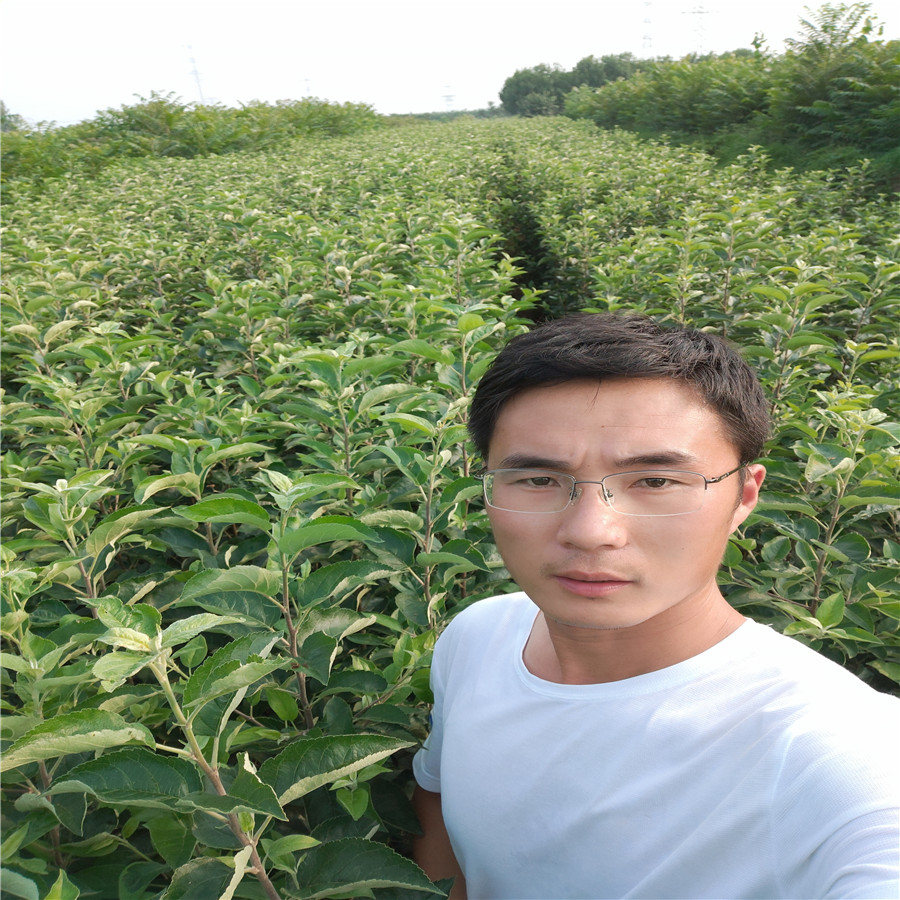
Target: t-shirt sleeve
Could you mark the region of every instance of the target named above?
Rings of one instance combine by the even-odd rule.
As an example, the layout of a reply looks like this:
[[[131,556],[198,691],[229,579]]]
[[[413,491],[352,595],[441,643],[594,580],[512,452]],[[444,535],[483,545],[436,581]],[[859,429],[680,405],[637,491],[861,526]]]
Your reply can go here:
[[[900,774],[894,756],[900,741],[897,712],[900,706],[894,698],[886,698],[883,708],[843,730],[842,741],[820,739],[826,728],[796,736],[774,795],[775,836],[780,836],[774,849],[784,880],[785,896],[819,897],[828,900],[881,900],[900,897]]]
[[[418,750],[413,759],[413,772],[418,785],[429,792],[441,793],[441,753],[443,741],[443,711],[446,675],[445,670],[446,666],[447,632],[445,631],[435,646],[430,676],[430,683],[434,699],[431,715],[431,725],[430,732],[422,747]]]

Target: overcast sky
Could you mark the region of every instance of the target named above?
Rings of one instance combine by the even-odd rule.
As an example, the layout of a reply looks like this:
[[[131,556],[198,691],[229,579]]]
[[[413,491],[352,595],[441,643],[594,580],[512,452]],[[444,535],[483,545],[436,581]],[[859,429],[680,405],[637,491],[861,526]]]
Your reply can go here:
[[[782,52],[786,38],[798,35],[800,19],[822,4],[805,0],[541,0],[295,0],[247,0],[0,0],[0,25],[4,32],[0,71],[0,95],[10,111],[30,120],[66,124],[93,117],[98,110],[136,102],[136,95],[173,92],[184,101],[216,102],[231,106],[256,99],[270,102],[307,96],[371,104],[380,114],[482,108],[497,100],[504,80],[518,69],[546,63],[570,68],[584,56],[630,52],[638,57],[681,56],[693,52],[720,52],[750,46],[756,32],[764,34],[771,50]],[[885,38],[900,38],[900,3],[873,0],[871,7],[885,27]]]

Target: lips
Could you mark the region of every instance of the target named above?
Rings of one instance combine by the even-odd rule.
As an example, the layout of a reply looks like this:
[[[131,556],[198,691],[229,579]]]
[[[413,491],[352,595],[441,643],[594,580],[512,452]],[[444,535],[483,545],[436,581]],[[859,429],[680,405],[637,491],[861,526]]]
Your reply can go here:
[[[619,590],[629,585],[630,581],[615,574],[602,572],[594,573],[579,571],[566,571],[552,575],[554,580],[567,591],[580,596],[591,597],[599,597]]]

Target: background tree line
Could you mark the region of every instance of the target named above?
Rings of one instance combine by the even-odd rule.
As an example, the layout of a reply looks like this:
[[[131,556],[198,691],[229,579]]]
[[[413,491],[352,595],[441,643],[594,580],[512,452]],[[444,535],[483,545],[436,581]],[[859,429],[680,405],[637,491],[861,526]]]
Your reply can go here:
[[[505,111],[524,116],[560,114],[589,119],[604,128],[622,127],[650,137],[665,134],[673,140],[698,144],[728,163],[752,146],[763,146],[775,165],[790,165],[803,170],[845,166],[866,158],[872,160],[871,173],[879,189],[898,189],[900,176],[900,40],[883,40],[883,28],[870,13],[870,3],[828,4],[801,21],[798,37],[789,40],[784,54],[768,53],[760,36],[754,38],[753,49],[673,59],[639,60],[628,54],[581,60],[570,72],[547,64],[520,70],[508,79],[500,93]]]

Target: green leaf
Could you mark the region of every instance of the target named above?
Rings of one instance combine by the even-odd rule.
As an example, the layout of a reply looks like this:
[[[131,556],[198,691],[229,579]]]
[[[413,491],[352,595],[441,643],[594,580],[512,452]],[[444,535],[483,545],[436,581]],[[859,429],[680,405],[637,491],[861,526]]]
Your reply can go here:
[[[278,755],[265,761],[259,772],[260,778],[274,789],[279,801],[283,805],[307,794],[311,791],[354,773],[413,744],[381,735],[354,734],[299,739],[291,744]]]
[[[274,688],[270,687],[265,690],[265,699],[271,709],[282,721],[287,722],[293,721],[298,718],[300,711],[295,697],[287,691],[279,688]]]
[[[395,509],[384,509],[365,512],[361,514],[360,521],[369,526],[383,526],[393,528],[402,528],[417,532],[422,531],[424,527],[424,521],[422,517],[411,511]]]
[[[369,804],[369,792],[365,786],[362,786],[354,789],[344,788],[339,789],[336,793],[336,798],[339,804],[344,808],[354,821],[358,821],[365,813]]]
[[[871,549],[869,544],[865,538],[858,534],[846,534],[841,536],[833,542],[833,546],[848,560],[855,562],[862,562],[869,558],[871,554]]]
[[[250,623],[259,623],[271,627],[280,622],[282,618],[281,609],[273,599],[281,596],[281,579],[279,573],[254,566],[237,566],[229,569],[212,569],[201,572],[191,578],[183,588],[180,605],[197,605],[210,612],[225,615],[234,615]]]
[[[143,503],[154,495],[162,491],[173,489],[184,495],[197,497],[201,490],[201,483],[199,474],[191,472],[176,474],[169,474],[148,478],[142,481],[135,490],[135,500],[139,503]]]
[[[393,383],[379,385],[364,393],[356,407],[361,414],[373,407],[397,398],[414,394],[416,389],[413,385],[401,383]]]
[[[185,684],[183,690],[183,703],[201,697],[207,685],[215,684],[218,677],[224,677],[252,659],[266,659],[279,637],[269,632],[261,632],[244,636],[227,644],[218,650],[198,667]],[[236,691],[228,702],[221,695],[208,704],[202,704],[192,717],[196,720],[194,726],[198,733],[206,735],[215,735],[219,733],[222,723],[240,703],[247,692],[247,687]]]
[[[192,855],[195,846],[196,840],[188,827],[180,819],[170,814],[152,818],[147,825],[153,845],[157,851],[171,868],[176,868],[188,862]]]
[[[272,862],[275,867],[293,874],[298,866],[293,854],[299,851],[307,850],[320,844],[318,840],[308,835],[298,834],[293,834],[274,840],[262,838],[261,843],[266,859]]]
[[[435,435],[437,430],[435,425],[423,417],[405,413],[390,413],[382,416],[381,419],[384,422],[395,422],[401,425],[404,431],[419,431],[431,437]]]
[[[268,532],[270,521],[268,513],[258,504],[236,496],[221,496],[198,502],[190,506],[174,507],[173,512],[194,522],[206,523],[247,524]]]
[[[315,570],[298,584],[297,600],[303,607],[327,600],[335,602],[343,595],[359,586],[394,574],[394,570],[383,565],[364,560],[351,560],[331,564]]]
[[[883,661],[874,661],[869,663],[869,666],[888,678],[900,684],[900,663]]]
[[[457,554],[440,551],[428,553],[420,553],[416,558],[417,565],[430,566],[447,563],[460,567],[460,571],[469,571],[478,569],[489,571],[488,567],[484,564],[479,562]]]
[[[184,690],[184,707],[194,713],[216,698],[246,690],[279,669],[287,666],[290,661],[284,658],[261,660],[252,658],[245,665],[233,660],[208,669],[202,667],[186,682]]]
[[[0,884],[2,884],[3,894],[12,897],[24,898],[24,900],[40,900],[40,894],[37,884],[31,879],[10,868],[0,866]]]
[[[286,530],[278,541],[278,548],[281,553],[292,558],[309,547],[340,540],[359,541],[380,543],[381,539],[373,530],[364,524],[349,517],[340,516],[320,517],[310,524],[294,529]]]
[[[139,509],[121,512],[108,517],[93,529],[84,544],[84,550],[89,556],[96,557],[108,545],[113,545],[127,535],[133,533],[139,524],[163,511],[161,507],[145,509]]]
[[[139,672],[154,659],[150,653],[124,650],[107,652],[97,659],[91,670],[94,677],[100,679],[103,690],[112,691],[121,686],[126,680]]]
[[[430,360],[448,365],[453,363],[454,359],[453,354],[450,350],[421,339],[407,339],[393,344],[391,348],[394,353],[407,353],[411,355],[423,357]]]
[[[206,453],[200,454],[200,459],[204,467],[211,467],[222,460],[237,457],[244,457],[255,456],[266,452],[270,449],[264,445],[251,442],[244,442],[219,449]]]
[[[45,895],[43,900],[77,900],[81,894],[80,890],[73,884],[69,880],[64,871],[59,871],[57,879],[50,889]]]
[[[437,888],[416,864],[382,844],[360,838],[344,838],[322,844],[308,851],[297,869],[297,879],[301,891],[299,896],[307,900],[369,896],[374,889],[391,888],[425,892],[432,896],[447,896],[444,892]]]
[[[298,662],[304,672],[310,674],[324,685],[328,684],[331,668],[339,648],[339,642],[337,638],[322,632],[314,632],[305,639],[300,649]]]
[[[210,613],[201,613],[177,621],[163,631],[161,637],[161,648],[173,647],[190,640],[197,635],[208,630],[224,625],[244,621],[240,618],[233,616],[223,616]]]
[[[458,319],[458,328],[461,334],[466,334],[484,325],[485,321],[480,315],[473,313],[465,313]]]
[[[149,729],[142,725],[129,723],[117,714],[101,710],[82,710],[56,716],[32,729],[5,751],[0,759],[0,771],[6,771],[29,763],[51,759],[69,754],[100,750],[136,741],[154,747],[154,739]]]
[[[130,748],[106,754],[70,769],[62,780],[52,786],[52,794],[79,792],[88,793],[105,803],[144,807],[171,811],[174,802],[202,790],[202,784],[199,773],[192,763],[180,758],[162,756],[142,748]]]
[[[176,870],[171,883],[163,895],[162,900],[211,900],[211,898],[221,898],[228,887],[234,875],[234,870],[217,858],[202,857],[192,860]]]
[[[816,611],[816,617],[824,628],[830,628],[840,624],[844,617],[845,605],[845,601],[843,595],[839,592],[831,595],[820,603]]]

